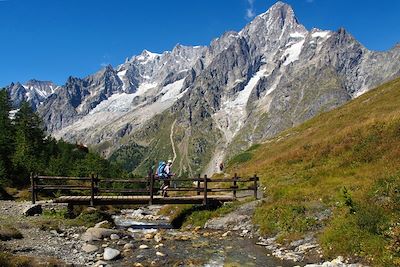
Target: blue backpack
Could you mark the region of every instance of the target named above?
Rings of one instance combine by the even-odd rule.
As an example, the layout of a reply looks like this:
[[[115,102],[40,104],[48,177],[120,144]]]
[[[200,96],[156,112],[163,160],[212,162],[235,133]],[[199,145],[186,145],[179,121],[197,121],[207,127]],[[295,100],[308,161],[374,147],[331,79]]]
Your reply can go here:
[[[160,161],[157,169],[157,173],[158,177],[160,177],[165,178],[167,175],[165,171],[166,163],[164,161]]]

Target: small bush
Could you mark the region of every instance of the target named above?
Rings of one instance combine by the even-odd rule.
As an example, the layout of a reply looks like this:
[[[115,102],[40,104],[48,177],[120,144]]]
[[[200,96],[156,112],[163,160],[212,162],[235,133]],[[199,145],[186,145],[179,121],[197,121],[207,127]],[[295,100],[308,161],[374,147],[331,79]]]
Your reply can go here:
[[[12,226],[8,225],[0,225],[0,240],[6,241],[7,240],[15,239],[19,239],[23,238],[23,236],[17,229]]]
[[[89,209],[88,210],[84,210],[79,216],[74,219],[73,219],[71,223],[75,225],[82,225],[88,227],[92,227],[97,223],[106,220],[110,222],[112,221],[112,216],[107,213],[102,211]]]

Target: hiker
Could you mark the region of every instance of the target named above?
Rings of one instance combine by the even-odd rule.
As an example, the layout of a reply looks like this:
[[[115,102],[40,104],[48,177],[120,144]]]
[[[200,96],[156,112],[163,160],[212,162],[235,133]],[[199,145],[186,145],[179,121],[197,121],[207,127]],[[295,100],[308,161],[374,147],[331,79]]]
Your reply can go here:
[[[222,172],[224,168],[224,165],[222,161],[219,165],[219,169],[221,173]]]
[[[161,181],[162,179],[163,181],[163,183],[160,189],[161,189],[161,192],[164,197],[168,197],[167,193],[167,189],[168,189],[170,185],[170,181],[169,179],[174,175],[171,170],[172,160],[168,160],[168,161],[166,164],[164,161],[160,161],[159,164],[157,171],[157,174]]]

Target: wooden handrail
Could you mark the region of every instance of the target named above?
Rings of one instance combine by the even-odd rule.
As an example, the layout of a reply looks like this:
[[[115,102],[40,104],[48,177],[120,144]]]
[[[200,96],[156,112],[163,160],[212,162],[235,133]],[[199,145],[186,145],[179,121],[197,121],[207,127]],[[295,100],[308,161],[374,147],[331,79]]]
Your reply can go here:
[[[98,178],[98,174],[91,174],[90,177],[74,177],[52,176],[41,176],[31,173],[30,177],[31,185],[30,191],[32,192],[32,203],[34,204],[37,200],[38,191],[45,190],[80,190],[84,191],[90,190],[90,204],[91,206],[95,205],[95,196],[100,196],[100,193],[148,193],[149,197],[149,205],[153,204],[154,194],[159,190],[155,183],[157,181],[179,181],[195,183],[194,186],[185,185],[176,187],[170,187],[167,191],[182,192],[196,192],[196,195],[200,195],[203,191],[203,204],[207,206],[208,204],[208,192],[232,192],[233,199],[237,198],[237,191],[253,190],[255,199],[257,199],[258,187],[258,183],[259,179],[256,174],[254,176],[247,178],[241,178],[235,173],[232,178],[219,178],[215,179],[209,178],[205,174],[202,178],[199,173],[198,178],[178,179],[162,179],[158,177],[150,170],[147,178],[131,179],[104,178],[100,179]],[[113,183],[138,184],[147,183],[147,188],[130,189],[120,188],[111,188],[107,186]],[[49,180],[54,180],[79,181],[84,183],[78,184],[48,184]],[[208,183],[229,183],[229,186],[210,187]],[[254,183],[246,187],[239,187],[238,183],[248,183],[250,182]],[[47,181],[43,184],[40,184],[39,181]],[[202,182],[204,186],[200,186]],[[102,187],[98,185],[104,185]]]

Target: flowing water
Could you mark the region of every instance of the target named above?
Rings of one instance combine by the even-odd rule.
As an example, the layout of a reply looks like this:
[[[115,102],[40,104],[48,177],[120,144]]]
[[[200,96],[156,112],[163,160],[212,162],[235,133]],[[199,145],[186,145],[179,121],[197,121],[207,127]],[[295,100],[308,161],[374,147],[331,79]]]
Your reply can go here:
[[[175,229],[168,223],[168,218],[156,215],[159,207],[154,206],[132,210],[122,210],[121,214],[113,217],[116,224],[119,228],[126,229],[132,236],[136,247],[140,247],[140,245],[146,245],[148,249],[136,249],[129,257],[124,257],[124,261],[130,264],[136,262],[140,262],[144,265],[163,266],[283,266],[283,267],[296,265],[289,262],[285,262],[270,256],[265,248],[255,245],[256,240],[245,238],[233,233],[223,237],[224,232],[210,231],[206,229],[198,230],[191,230],[187,231]],[[157,242],[153,236],[157,233],[162,237],[162,241]]]

